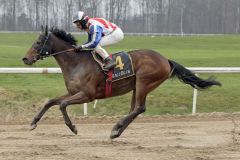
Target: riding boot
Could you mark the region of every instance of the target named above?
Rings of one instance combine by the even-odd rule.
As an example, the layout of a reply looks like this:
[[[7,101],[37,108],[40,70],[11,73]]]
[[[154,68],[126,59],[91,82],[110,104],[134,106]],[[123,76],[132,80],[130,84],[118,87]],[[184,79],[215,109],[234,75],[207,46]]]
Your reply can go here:
[[[104,58],[104,62],[103,69],[107,71],[112,68],[116,66],[116,62],[113,60],[111,59],[113,58],[107,57],[105,60]]]

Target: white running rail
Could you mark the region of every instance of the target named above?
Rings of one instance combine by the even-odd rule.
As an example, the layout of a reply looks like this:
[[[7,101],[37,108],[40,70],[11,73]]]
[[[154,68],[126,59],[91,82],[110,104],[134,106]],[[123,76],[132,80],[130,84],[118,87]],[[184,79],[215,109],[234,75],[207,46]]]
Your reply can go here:
[[[19,74],[17,73],[23,74],[21,73],[27,74],[31,74],[48,73],[62,73],[61,69],[59,68],[0,68],[0,73],[12,73]],[[240,73],[240,67],[188,67],[186,68],[196,73]]]
[[[39,74],[39,73],[46,74],[58,73],[62,73],[60,68],[0,68],[0,75],[1,73],[4,74]],[[192,71],[197,74],[202,73],[240,73],[240,67],[188,67],[187,69],[191,70]],[[197,89],[194,89],[193,92],[192,114],[194,115],[196,113],[197,99]],[[84,115],[87,115],[87,104],[84,104]],[[96,107],[97,101],[97,99],[94,104],[94,108]]]

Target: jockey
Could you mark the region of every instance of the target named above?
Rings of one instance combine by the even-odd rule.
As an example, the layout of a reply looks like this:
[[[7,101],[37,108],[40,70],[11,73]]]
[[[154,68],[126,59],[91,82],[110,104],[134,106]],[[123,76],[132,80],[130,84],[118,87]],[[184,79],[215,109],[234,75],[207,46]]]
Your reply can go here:
[[[85,48],[90,48],[95,50],[103,59],[104,64],[103,67],[104,70],[108,70],[112,68],[116,65],[116,62],[112,60],[112,59],[106,51],[106,50],[101,47],[106,46],[114,44],[120,41],[124,38],[124,35],[121,29],[113,23],[109,22],[106,20],[102,18],[90,18],[81,11],[78,11],[73,17],[73,22],[76,26],[78,28],[88,33],[88,42],[82,45],[76,47],[75,51],[78,51]]]

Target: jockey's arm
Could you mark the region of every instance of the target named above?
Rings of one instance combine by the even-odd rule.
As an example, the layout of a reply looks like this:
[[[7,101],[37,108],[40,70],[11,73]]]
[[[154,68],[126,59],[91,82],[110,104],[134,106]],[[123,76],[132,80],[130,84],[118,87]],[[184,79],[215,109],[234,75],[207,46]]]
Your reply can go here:
[[[82,48],[95,48],[99,43],[102,37],[102,34],[103,30],[100,26],[94,25],[89,28],[89,33],[88,37],[89,35],[88,39],[89,38],[88,40],[89,42],[83,45],[82,44]]]

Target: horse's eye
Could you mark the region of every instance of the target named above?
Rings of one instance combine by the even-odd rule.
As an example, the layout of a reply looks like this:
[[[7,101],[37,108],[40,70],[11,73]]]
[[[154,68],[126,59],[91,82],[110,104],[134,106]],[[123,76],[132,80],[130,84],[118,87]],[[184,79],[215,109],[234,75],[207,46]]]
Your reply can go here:
[[[36,44],[40,45],[42,43],[39,41],[37,41]]]

